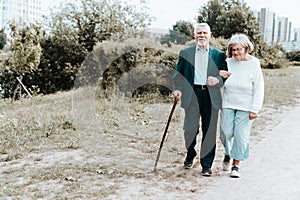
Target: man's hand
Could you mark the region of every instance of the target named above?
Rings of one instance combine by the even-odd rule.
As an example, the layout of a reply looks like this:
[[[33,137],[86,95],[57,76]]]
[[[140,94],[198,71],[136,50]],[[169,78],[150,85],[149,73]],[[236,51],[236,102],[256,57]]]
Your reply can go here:
[[[207,85],[211,87],[216,85],[220,82],[219,81],[216,77],[209,76],[207,80]]]
[[[182,92],[178,90],[177,90],[173,92],[173,96],[177,99],[175,100],[180,100],[181,96],[182,96]]]

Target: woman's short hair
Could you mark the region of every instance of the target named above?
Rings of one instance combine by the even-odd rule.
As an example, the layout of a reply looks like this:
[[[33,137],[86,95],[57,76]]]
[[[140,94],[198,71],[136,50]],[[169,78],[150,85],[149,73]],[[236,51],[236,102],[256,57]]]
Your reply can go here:
[[[227,50],[226,54],[229,58],[232,57],[232,53],[231,49],[234,44],[240,44],[244,49],[245,47],[246,53],[248,53],[252,52],[254,48],[253,44],[245,34],[234,34],[229,40],[227,46]]]

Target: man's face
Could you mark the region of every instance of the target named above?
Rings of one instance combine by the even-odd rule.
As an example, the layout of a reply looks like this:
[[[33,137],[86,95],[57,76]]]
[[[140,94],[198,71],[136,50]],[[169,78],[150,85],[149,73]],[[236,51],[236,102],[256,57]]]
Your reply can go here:
[[[198,46],[203,47],[207,47],[209,43],[209,40],[211,36],[210,28],[206,26],[199,26],[195,34],[194,33],[194,37],[198,45]]]

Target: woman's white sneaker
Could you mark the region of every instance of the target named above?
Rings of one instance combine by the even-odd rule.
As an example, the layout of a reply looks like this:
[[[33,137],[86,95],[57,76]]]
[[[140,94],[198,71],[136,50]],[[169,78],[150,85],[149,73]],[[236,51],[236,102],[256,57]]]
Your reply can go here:
[[[223,171],[229,171],[231,166],[230,162],[230,158],[229,155],[225,155],[223,160],[222,167]]]
[[[231,166],[232,165],[228,162],[224,162],[223,161],[222,166],[223,171],[229,171]]]
[[[239,166],[234,166],[236,165],[232,166],[231,171],[231,172],[230,176],[234,178],[239,178],[240,176],[240,170]]]

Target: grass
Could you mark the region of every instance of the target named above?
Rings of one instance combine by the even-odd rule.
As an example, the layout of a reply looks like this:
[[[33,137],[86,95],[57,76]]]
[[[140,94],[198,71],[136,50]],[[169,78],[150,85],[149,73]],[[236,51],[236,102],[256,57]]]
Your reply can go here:
[[[260,113],[260,117],[254,122],[252,134],[263,138],[262,133],[266,131],[266,130],[271,131],[275,125],[279,123],[284,114],[284,111],[291,109],[294,106],[299,103],[299,99],[300,95],[299,91],[300,81],[300,67],[290,67],[286,69],[264,69],[265,91],[265,95],[263,108]]]
[[[77,140],[76,129],[73,123],[72,115],[70,114],[71,102],[68,102],[69,94],[67,96],[62,94],[59,98],[55,98],[60,95],[52,95],[45,97],[36,97],[34,100],[26,99],[16,102],[12,104],[7,101],[2,101],[0,106],[1,112],[1,121],[0,134],[1,140],[0,152],[3,154],[8,154],[8,157],[16,157],[12,154],[19,155],[28,152],[50,148],[67,148],[72,146],[71,143],[75,144]]]
[[[16,199],[28,198],[37,199],[72,199],[117,197],[117,193],[127,187],[129,182],[135,182],[136,191],[142,190],[159,182],[163,182],[162,189],[170,191],[178,189],[178,185],[171,183],[178,181],[182,183],[182,191],[188,190],[195,192],[195,188],[188,183],[184,184],[188,175],[192,179],[198,176],[197,172],[188,173],[184,171],[176,170],[181,165],[184,154],[184,149],[182,129],[183,112],[178,106],[174,113],[160,159],[156,176],[152,172],[156,155],[170,110],[172,106],[172,97],[167,97],[160,101],[158,95],[150,95],[145,99],[131,99],[122,95],[116,94],[110,98],[102,98],[97,95],[94,89],[89,88],[43,96],[38,96],[31,99],[23,99],[12,103],[6,100],[0,100],[0,197]],[[300,67],[291,67],[286,69],[264,70],[265,86],[265,103],[258,120],[254,123],[252,134],[254,138],[264,137],[265,132],[271,130],[281,119],[285,112],[299,103]],[[145,191],[146,195],[151,195],[153,191]],[[206,181],[201,179],[197,183]],[[216,162],[221,160],[217,157]]]

